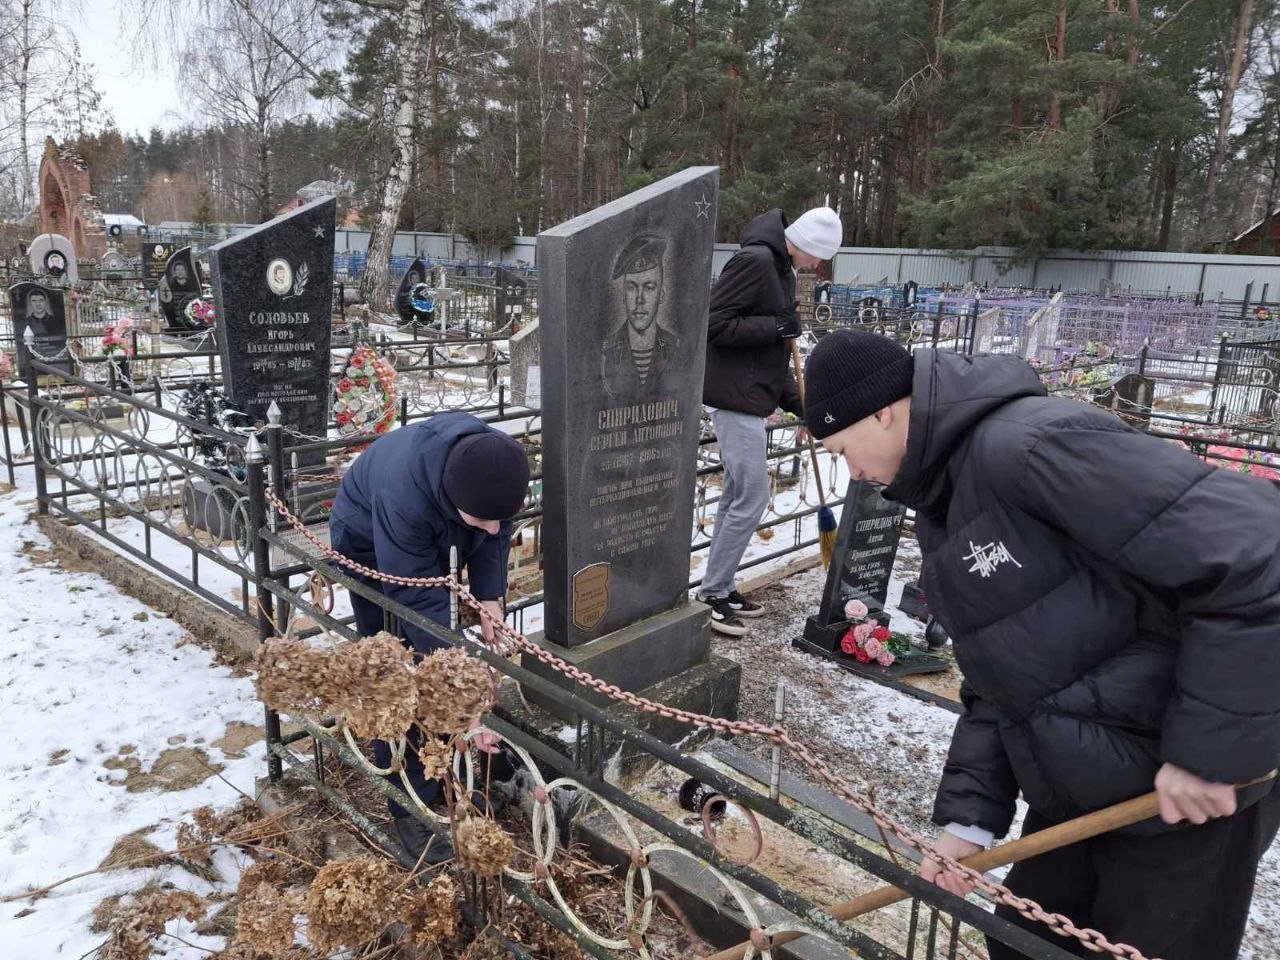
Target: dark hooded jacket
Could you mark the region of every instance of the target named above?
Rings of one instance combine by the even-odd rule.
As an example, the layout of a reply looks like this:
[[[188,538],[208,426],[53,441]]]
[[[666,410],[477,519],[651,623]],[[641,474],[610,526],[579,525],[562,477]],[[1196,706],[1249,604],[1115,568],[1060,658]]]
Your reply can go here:
[[[1215,783],[1241,783],[1264,775],[1280,762],[1280,492],[1270,483],[1207,465],[1178,446],[1133,430],[1108,412],[1070,400],[1048,397],[1031,368],[1019,359],[917,350],[906,458],[885,495],[915,508],[923,563],[922,582],[932,609],[954,640],[966,711],[957,725],[933,810],[935,822],[980,826],[1001,837],[1008,829],[1019,789],[1032,809],[1052,819],[1070,818],[1150,791],[1161,763],[1170,762]],[[1241,804],[1253,803],[1269,785],[1242,792]],[[1164,829],[1158,819],[1132,829],[1138,833]]]
[[[711,292],[703,402],[716,408],[767,417],[779,407],[798,416],[803,414],[788,343],[777,335],[777,319],[795,307],[795,277],[784,234],[787,222],[781,210],[774,209],[756,217],[742,232],[739,249],[724,267]]]
[[[448,452],[464,436],[494,429],[467,413],[445,413],[391,432],[377,440],[357,458],[341,484],[330,514],[330,534],[335,549],[352,556],[373,554],[379,572],[408,577],[438,577],[449,573],[450,546],[458,546],[459,564],[467,568],[471,592],[480,599],[497,599],[506,593],[508,553],[514,524],[506,521],[495,536],[465,524],[443,491],[442,478]],[[450,597],[445,589],[380,584],[386,595],[446,627],[449,622]],[[439,647],[439,642],[406,625],[406,634],[416,648],[423,650]]]

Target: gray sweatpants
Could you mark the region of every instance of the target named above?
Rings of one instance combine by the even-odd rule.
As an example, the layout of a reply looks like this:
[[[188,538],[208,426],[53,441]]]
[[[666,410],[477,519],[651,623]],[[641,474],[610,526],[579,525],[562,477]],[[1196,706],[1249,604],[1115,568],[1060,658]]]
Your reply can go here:
[[[704,579],[699,592],[702,597],[726,597],[734,588],[734,578],[744,553],[768,504],[770,489],[767,460],[766,418],[727,410],[714,409],[711,414],[724,470],[722,490],[712,536]]]

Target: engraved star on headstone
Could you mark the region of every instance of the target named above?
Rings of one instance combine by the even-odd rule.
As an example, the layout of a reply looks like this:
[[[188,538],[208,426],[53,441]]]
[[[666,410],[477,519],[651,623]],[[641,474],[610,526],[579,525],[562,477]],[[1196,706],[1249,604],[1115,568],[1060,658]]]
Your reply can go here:
[[[709,213],[711,202],[707,201],[704,194],[699,199],[694,201],[694,204],[698,218],[701,219],[709,218]]]
[[[321,225],[317,225],[314,229],[316,238],[323,239],[325,235],[324,227]]]

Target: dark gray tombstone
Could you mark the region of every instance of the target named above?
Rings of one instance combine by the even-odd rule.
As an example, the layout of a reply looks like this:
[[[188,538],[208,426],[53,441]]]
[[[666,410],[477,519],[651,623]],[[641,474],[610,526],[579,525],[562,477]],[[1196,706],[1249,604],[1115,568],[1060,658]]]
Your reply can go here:
[[[227,395],[233,407],[261,421],[272,403],[279,404],[284,425],[307,436],[325,436],[331,407],[329,373],[335,198],[322,198],[214,246],[209,250],[218,340]]]
[[[524,318],[528,292],[526,280],[516,272],[499,265],[495,271],[495,282],[496,290],[494,323],[499,328],[510,326],[514,329],[519,329]]]
[[[835,550],[825,583],[818,614],[807,619],[802,637],[792,642],[795,646],[836,660],[851,670],[871,675],[892,677],[944,670],[950,665],[947,659],[913,650],[910,655],[901,657],[892,667],[882,668],[875,664],[863,665],[841,653],[841,640],[851,625],[845,614],[846,602],[856,599],[865,604],[871,617],[886,625],[890,620],[885,604],[906,511],[903,505],[884,499],[880,485],[865,481],[851,481],[841,516]]]
[[[25,379],[30,376],[32,354],[68,374],[72,373],[72,361],[68,353],[68,345],[64,295],[64,290],[27,281],[8,288],[19,376]],[[28,328],[33,338],[29,350],[26,335]]]
[[[709,664],[709,609],[688,599],[692,522],[718,178],[716,167],[688,169],[543,233],[538,236],[540,369],[544,483],[543,545],[545,574],[545,645],[590,672],[635,692]],[[737,673],[731,666],[719,671],[716,707],[736,710]],[[709,685],[685,684],[680,693],[710,707]],[[569,685],[527,655],[524,666]]]
[[[157,289],[158,300],[168,328],[185,328],[193,326],[186,318],[185,307],[203,293],[203,279],[199,264],[194,255],[192,246],[177,249],[167,260],[163,277]]]
[[[903,287],[903,303],[904,309],[910,309],[915,307],[918,295],[918,284],[914,281],[907,281]]]
[[[144,240],[140,246],[143,285],[148,292],[156,291],[164,277],[167,263],[177,250],[176,245],[169,243],[158,243]]]
[[[1131,372],[1112,381],[1104,388],[1094,393],[1092,402],[1113,411],[1131,426],[1144,431],[1149,429],[1154,399],[1155,384],[1153,378]]]
[[[399,317],[403,323],[424,322],[429,319],[429,315],[422,315],[414,307],[411,300],[411,294],[414,287],[421,283],[429,282],[430,271],[423,258],[416,258],[411,264],[402,277],[395,300],[395,304]]]
[[[844,612],[846,602],[855,598],[865,603],[873,615],[882,612],[893,567],[906,507],[883,498],[880,485],[865,481],[851,481],[841,516],[835,551],[825,584],[818,615],[809,619],[805,635],[816,641],[819,637],[811,635],[811,625],[820,629],[823,641],[836,648],[847,624]]]

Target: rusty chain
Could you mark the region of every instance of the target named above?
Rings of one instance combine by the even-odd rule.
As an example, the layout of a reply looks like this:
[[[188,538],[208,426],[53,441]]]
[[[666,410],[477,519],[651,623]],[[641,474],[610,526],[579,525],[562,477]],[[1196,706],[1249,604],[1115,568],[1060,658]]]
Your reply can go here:
[[[1108,940],[1102,933],[1091,928],[1080,928],[1064,914],[1047,912],[1037,901],[1016,895],[1012,890],[937,850],[928,842],[889,818],[820,759],[804,744],[794,739],[784,726],[713,717],[650,700],[592,675],[567,662],[490,615],[478,600],[451,575],[439,577],[409,577],[383,573],[349,558],[319,540],[268,485],[264,493],[274,508],[299,534],[329,560],[367,578],[400,586],[446,588],[480,616],[481,622],[488,624],[496,641],[504,641],[508,648],[529,654],[547,666],[587,688],[646,713],[730,735],[759,736],[792,752],[819,781],[868,817],[881,830],[967,880],[993,900],[1011,908],[1025,918],[1043,924],[1059,936],[1076,938],[1089,951],[1109,954],[1121,960],[1149,960],[1136,947]],[[342,479],[338,477],[306,477],[310,480]]]

